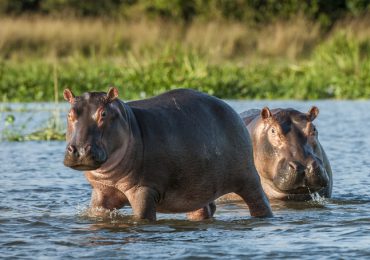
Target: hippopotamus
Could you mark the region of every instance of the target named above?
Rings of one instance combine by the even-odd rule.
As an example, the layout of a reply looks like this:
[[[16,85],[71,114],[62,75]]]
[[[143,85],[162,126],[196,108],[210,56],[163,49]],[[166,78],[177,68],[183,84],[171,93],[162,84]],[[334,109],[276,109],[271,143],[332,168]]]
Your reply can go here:
[[[266,106],[261,110],[256,109],[250,110],[240,114],[250,134],[253,145],[253,154],[255,165],[260,176],[263,188],[269,199],[290,200],[311,200],[311,194],[317,192],[320,196],[330,198],[332,191],[332,172],[330,164],[323,148],[318,139],[318,132],[316,127],[313,122],[319,113],[319,109],[314,105],[307,113],[303,113],[294,109],[270,109]]]
[[[224,194],[231,192],[237,193],[247,204],[252,217],[268,217],[272,215],[268,199],[263,191],[259,177],[253,162],[252,145],[247,131],[239,115],[228,105],[220,99],[190,89],[176,89],[149,99],[127,102],[121,101],[118,97],[118,90],[113,87],[106,92],[88,92],[76,97],[69,89],[64,89],[64,98],[72,105],[68,114],[66,138],[67,144],[64,161],[65,166],[81,171],[85,171],[85,175],[92,187],[91,209],[100,208],[108,210],[117,209],[130,204],[135,218],[152,221],[156,220],[156,212],[169,213],[187,213],[189,220],[199,220],[209,218],[214,214],[216,207],[213,201]]]

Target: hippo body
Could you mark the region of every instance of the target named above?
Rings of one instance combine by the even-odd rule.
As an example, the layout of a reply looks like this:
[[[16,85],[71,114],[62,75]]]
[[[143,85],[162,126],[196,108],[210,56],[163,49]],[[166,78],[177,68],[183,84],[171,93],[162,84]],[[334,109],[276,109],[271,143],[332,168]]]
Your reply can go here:
[[[312,199],[310,194],[317,192],[320,196],[330,198],[332,191],[332,173],[330,164],[323,148],[318,139],[318,132],[312,121],[317,117],[319,111],[316,107],[312,107],[308,113],[303,113],[293,109],[274,109],[270,111],[267,107],[261,110],[254,109],[241,113],[240,115],[247,128],[252,140],[255,165],[260,176],[263,189],[270,200],[276,199],[283,200],[308,200]],[[228,194],[228,199],[236,199],[237,197]]]
[[[202,219],[211,217],[216,209],[213,200],[229,192],[234,192],[242,197],[248,205],[252,216],[268,216],[272,214],[268,201],[264,193],[252,159],[252,146],[247,132],[240,117],[223,101],[199,92],[183,89],[171,91],[153,98],[125,103],[119,100],[117,90],[113,88],[107,93],[91,92],[75,98],[69,90],[65,90],[64,97],[72,104],[71,113],[80,120],[68,120],[67,145],[65,165],[78,170],[86,170],[85,174],[93,188],[91,206],[109,209],[120,208],[126,204],[131,204],[135,217],[142,219],[155,220],[157,212],[170,213],[187,212],[190,219]]]

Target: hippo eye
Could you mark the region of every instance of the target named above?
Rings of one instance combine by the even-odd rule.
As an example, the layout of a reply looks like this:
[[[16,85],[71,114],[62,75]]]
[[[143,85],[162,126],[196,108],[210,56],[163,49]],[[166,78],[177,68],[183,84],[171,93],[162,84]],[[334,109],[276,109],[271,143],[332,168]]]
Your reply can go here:
[[[68,119],[72,121],[73,119],[74,121],[74,112],[71,110],[68,114]]]
[[[311,135],[316,135],[317,134],[317,130],[316,127],[313,126],[311,131]]]
[[[104,109],[101,113],[101,118],[107,117],[106,116],[106,111]]]
[[[271,128],[271,133],[274,134],[276,133],[276,130],[273,128]]]

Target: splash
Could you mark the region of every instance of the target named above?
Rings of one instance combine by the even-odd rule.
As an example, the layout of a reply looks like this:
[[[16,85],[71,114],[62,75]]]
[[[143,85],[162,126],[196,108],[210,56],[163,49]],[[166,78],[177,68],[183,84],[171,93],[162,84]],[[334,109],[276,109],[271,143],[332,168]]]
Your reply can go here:
[[[121,218],[125,216],[118,210],[116,209],[111,210],[105,209],[101,207],[96,207],[92,208],[87,205],[78,205],[76,208],[78,216],[84,218],[89,218],[105,220],[109,220],[113,221]]]
[[[313,204],[324,205],[326,204],[327,200],[325,197],[321,197],[318,192],[315,192],[311,193],[310,191],[309,195],[310,193],[311,201],[309,201]]]

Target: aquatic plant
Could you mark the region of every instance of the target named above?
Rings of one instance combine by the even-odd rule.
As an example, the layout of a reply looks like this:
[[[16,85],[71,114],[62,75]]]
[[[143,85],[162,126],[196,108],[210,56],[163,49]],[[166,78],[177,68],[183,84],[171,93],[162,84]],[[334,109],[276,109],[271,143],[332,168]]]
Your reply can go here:
[[[16,116],[11,112],[15,112],[11,108],[6,106],[0,109],[0,113],[6,113],[4,121],[4,127],[1,132],[0,141],[38,141],[45,140],[49,141],[54,140],[65,140],[65,130],[60,121],[60,109],[58,105],[59,101],[58,94],[59,90],[58,85],[58,78],[57,65],[55,62],[53,69],[54,93],[54,104],[55,106],[48,120],[38,129],[29,133],[24,133],[28,125],[33,119],[33,115],[29,116],[27,120],[20,125],[16,124]],[[22,108],[17,110],[17,112],[26,112],[28,109]]]

